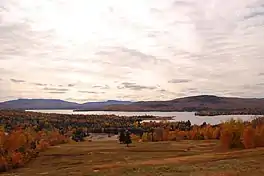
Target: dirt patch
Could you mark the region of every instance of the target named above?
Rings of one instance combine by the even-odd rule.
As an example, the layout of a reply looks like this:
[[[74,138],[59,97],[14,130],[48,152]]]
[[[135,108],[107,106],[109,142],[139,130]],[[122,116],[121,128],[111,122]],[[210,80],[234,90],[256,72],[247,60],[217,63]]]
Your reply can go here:
[[[91,133],[90,136],[85,138],[86,141],[118,141],[118,135],[110,135],[110,136],[107,134],[99,134]]]

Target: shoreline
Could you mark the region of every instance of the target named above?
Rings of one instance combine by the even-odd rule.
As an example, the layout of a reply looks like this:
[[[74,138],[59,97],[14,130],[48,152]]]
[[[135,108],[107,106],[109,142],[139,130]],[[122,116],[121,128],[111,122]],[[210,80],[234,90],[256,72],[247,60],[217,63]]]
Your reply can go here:
[[[155,110],[141,110],[137,111],[131,110],[96,110],[92,109],[94,110],[73,110],[73,112],[97,112],[101,111],[108,112],[141,112],[190,112],[194,113],[195,116],[213,116],[230,115],[255,115],[259,116],[263,115],[264,117],[264,112],[237,112],[233,111],[229,112],[217,111],[184,111],[179,111]],[[142,116],[144,116],[143,114]]]
[[[117,110],[101,109],[74,109],[73,112],[85,112],[94,111],[98,111],[113,112],[196,112],[194,111],[183,111],[167,110]]]
[[[10,110],[3,110],[2,108],[2,111],[18,111],[29,112],[48,113],[60,114],[62,113],[52,112],[37,112],[40,111],[58,111],[63,110],[72,111],[72,113],[67,114],[70,115],[77,115],[79,111],[80,112],[94,112],[96,113],[90,114],[79,114],[82,115],[111,115],[109,114],[97,114],[96,112],[125,112],[133,113],[142,112],[146,112],[146,114],[125,116],[128,117],[135,117],[135,116],[143,118],[148,120],[152,118],[154,118],[151,120],[169,120],[173,119],[176,115],[168,116],[162,116],[148,115],[147,112],[153,113],[158,112],[156,113],[163,112],[169,112],[169,113],[173,112],[177,113],[182,113],[186,112],[195,114],[194,115],[194,116],[201,117],[205,117],[205,116],[209,117],[228,116],[237,116],[235,115],[244,116],[242,115],[249,116],[264,116],[264,112],[259,111],[253,112],[233,111],[229,112],[219,111],[167,111],[151,110],[149,111],[145,110],[137,111],[111,110],[87,110],[67,109],[32,109],[22,110],[16,109],[18,110],[14,110],[8,109]],[[123,115],[119,115],[111,114],[112,115],[118,116],[122,116]]]

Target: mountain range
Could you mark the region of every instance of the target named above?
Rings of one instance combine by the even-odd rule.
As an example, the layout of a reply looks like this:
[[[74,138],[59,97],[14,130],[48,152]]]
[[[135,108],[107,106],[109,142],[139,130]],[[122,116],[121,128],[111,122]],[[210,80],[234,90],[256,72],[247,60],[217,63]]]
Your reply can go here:
[[[0,103],[0,109],[20,109],[25,110],[44,109],[81,109],[79,110],[85,109],[100,110],[106,106],[112,105],[116,105],[120,104],[125,105],[133,103],[129,101],[124,101],[110,100],[102,102],[89,102],[81,104],[73,102],[63,101],[65,100],[53,99],[16,99],[18,100],[13,100]]]
[[[264,98],[247,98],[225,97],[220,97],[212,95],[201,95],[195,96],[180,98],[166,101],[142,101],[129,104],[125,105],[111,105],[104,107],[104,110],[119,111],[230,111],[228,112],[237,111],[244,111],[242,112],[251,111],[260,111],[264,112]]]
[[[224,97],[220,97],[212,95],[201,95],[195,96],[181,98],[165,101],[143,101],[135,102],[127,101],[111,100],[99,102],[89,102],[81,104],[78,103],[65,101],[57,99],[20,99],[8,101],[0,103],[0,109],[21,109],[25,110],[40,109],[73,109],[79,111],[83,111],[87,110],[92,111],[97,111],[101,110],[110,111],[196,111],[207,110],[228,111],[241,110],[245,111],[248,109],[259,110],[264,111],[264,98],[244,98]]]

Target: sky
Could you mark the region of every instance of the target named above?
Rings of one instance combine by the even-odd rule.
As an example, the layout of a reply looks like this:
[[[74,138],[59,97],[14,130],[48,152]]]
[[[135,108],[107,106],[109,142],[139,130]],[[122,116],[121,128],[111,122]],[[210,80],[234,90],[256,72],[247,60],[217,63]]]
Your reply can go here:
[[[264,98],[264,0],[234,0],[230,1],[216,0],[100,0],[93,1],[83,0],[0,0],[0,102],[20,98],[51,98],[77,102],[98,101],[113,99],[138,101],[143,100],[167,100],[181,97],[205,94],[221,96]]]

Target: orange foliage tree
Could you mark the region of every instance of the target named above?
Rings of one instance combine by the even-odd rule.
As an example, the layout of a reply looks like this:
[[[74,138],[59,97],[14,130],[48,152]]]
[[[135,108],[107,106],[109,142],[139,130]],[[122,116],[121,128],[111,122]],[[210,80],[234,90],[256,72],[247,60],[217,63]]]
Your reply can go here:
[[[243,133],[244,125],[242,121],[240,120],[236,120],[232,119],[228,121],[223,123],[221,126],[222,130],[221,128],[220,140],[223,147],[228,148],[242,148],[243,146],[243,144],[241,138]]]
[[[7,135],[3,130],[0,130],[0,172],[5,171],[11,168],[14,168],[22,166],[32,158],[36,156],[36,154],[40,151],[46,150],[50,145],[55,145],[67,142],[67,138],[59,133],[55,130],[51,131],[40,131],[37,133],[33,130],[29,128],[25,129],[20,128],[16,128]]]
[[[245,128],[243,132],[243,141],[244,147],[248,149],[251,148],[255,148],[256,146],[255,139],[256,141],[255,133],[256,135],[256,130],[250,126],[246,128]]]

